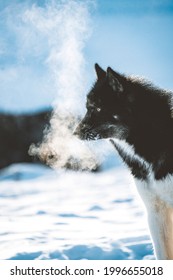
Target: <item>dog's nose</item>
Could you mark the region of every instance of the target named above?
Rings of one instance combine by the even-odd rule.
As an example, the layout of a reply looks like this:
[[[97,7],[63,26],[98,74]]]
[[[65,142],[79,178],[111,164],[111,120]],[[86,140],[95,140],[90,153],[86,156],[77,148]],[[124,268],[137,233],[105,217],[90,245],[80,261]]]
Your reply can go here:
[[[79,125],[74,129],[73,134],[73,135],[79,137],[80,133]]]
[[[76,129],[73,131],[73,135],[75,136],[78,136],[78,133]]]
[[[79,124],[75,129],[73,133],[73,135],[82,140],[85,139],[85,134],[87,129],[87,125],[83,124],[84,123],[79,123]]]
[[[84,140],[86,138],[86,134],[90,128],[90,126],[83,122],[82,122],[80,123],[79,123],[75,130],[74,129],[73,135],[78,137],[79,139]]]

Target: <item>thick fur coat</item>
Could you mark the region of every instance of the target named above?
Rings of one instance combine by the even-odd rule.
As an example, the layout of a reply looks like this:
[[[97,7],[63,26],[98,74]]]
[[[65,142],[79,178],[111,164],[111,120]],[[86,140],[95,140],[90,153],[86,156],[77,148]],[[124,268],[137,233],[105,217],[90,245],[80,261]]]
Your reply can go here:
[[[136,182],[137,188],[146,207],[148,215],[148,221],[157,259],[173,259],[173,128],[172,97],[173,93],[159,88],[155,87],[150,83],[138,78],[127,77],[114,71],[109,66],[105,72],[97,63],[95,66],[97,76],[97,80],[87,97],[87,113],[77,128],[75,133],[82,139],[89,140],[108,138],[114,146],[132,173]]]

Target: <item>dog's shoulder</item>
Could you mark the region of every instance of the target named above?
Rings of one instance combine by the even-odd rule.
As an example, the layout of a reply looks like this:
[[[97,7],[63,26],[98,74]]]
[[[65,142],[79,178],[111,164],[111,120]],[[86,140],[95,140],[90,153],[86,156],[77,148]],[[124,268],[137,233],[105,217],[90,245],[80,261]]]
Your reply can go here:
[[[153,205],[159,201],[163,201],[167,204],[173,207],[173,175],[169,174],[161,179],[160,180],[156,179],[153,165],[148,163],[144,158],[135,153],[134,147],[123,140],[112,139],[111,142],[116,148],[120,155],[128,166],[134,176],[138,190],[142,198],[146,204],[153,204]]]

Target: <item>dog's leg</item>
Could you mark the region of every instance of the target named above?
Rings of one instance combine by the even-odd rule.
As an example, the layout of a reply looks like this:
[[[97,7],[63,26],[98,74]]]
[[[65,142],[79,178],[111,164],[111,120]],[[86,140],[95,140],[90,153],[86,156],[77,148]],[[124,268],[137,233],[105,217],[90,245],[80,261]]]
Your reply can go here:
[[[173,260],[173,207],[167,202],[163,200],[163,198],[150,187],[145,184],[142,184],[138,182],[137,184],[138,190],[145,205],[147,210],[148,216],[148,221],[152,239],[153,241],[155,253],[157,259],[168,260]],[[164,191],[167,192],[166,188]],[[158,186],[158,188],[160,187],[162,186]]]
[[[158,259],[162,259],[173,260],[173,209],[163,203],[164,204],[162,205],[156,206],[156,210],[155,208],[153,213],[151,210],[148,214],[148,220],[153,241],[157,258]],[[157,202],[161,204],[162,204],[162,202]]]

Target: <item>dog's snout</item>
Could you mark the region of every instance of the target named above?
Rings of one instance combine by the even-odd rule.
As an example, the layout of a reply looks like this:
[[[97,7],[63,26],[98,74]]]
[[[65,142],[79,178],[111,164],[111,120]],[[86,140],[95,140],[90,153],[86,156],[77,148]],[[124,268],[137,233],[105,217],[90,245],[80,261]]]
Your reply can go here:
[[[73,132],[74,137],[75,136],[79,136],[79,134],[78,125]]]
[[[81,139],[84,139],[85,137],[86,132],[88,131],[90,127],[86,124],[81,122],[80,124],[79,122],[79,124],[76,128],[73,133],[74,136],[76,136]]]
[[[80,137],[81,131],[81,124],[79,124],[75,129],[73,133],[74,136]]]

